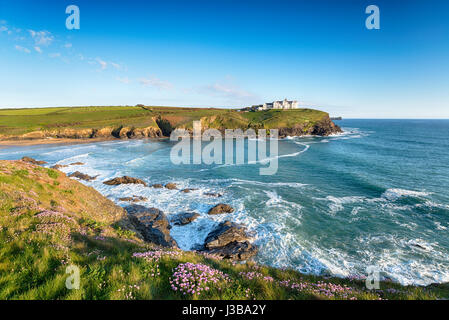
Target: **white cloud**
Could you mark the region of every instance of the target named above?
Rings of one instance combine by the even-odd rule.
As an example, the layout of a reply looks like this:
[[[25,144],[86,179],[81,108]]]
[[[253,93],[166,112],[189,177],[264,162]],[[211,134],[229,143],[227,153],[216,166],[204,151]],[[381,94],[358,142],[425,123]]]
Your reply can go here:
[[[115,79],[123,83],[128,84],[131,82],[129,78],[127,77],[122,78],[118,77]]]
[[[36,46],[34,48],[38,53],[42,53],[42,51],[40,47]]]
[[[244,90],[234,85],[217,82],[216,83],[205,86],[199,89],[200,93],[206,94],[214,96],[219,96],[227,98],[234,101],[249,101],[257,97],[252,93]]]
[[[0,28],[0,32],[3,32],[8,31],[8,28],[4,26],[1,26]]]
[[[167,81],[164,81],[154,77],[150,79],[142,78],[140,78],[139,81],[142,85],[147,86],[151,86],[156,88],[165,90],[169,90],[173,88],[173,84]]]
[[[36,45],[42,45],[47,46],[51,44],[54,39],[53,35],[50,32],[46,31],[40,31],[28,30],[31,36],[34,40]]]
[[[15,45],[15,49],[22,52],[26,53],[30,53],[32,52],[28,49],[24,47],[17,45]]]
[[[101,68],[101,70],[105,70],[107,67],[107,62],[104,61],[99,58],[97,58],[96,61],[100,64]]]
[[[72,47],[72,43],[67,43],[63,46],[66,48],[71,48]]]
[[[116,63],[110,62],[110,64],[116,69],[118,70],[122,67],[120,65]]]
[[[61,57],[61,54],[59,53],[53,53],[49,54],[49,57],[52,58],[57,58]]]

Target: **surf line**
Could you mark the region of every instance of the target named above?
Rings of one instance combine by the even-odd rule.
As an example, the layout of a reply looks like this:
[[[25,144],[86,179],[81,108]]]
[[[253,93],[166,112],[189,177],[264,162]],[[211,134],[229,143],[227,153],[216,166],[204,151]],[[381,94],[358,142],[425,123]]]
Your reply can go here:
[[[257,164],[259,163],[264,164],[270,161],[272,161],[276,159],[287,157],[295,157],[308,151],[310,147],[311,146],[300,142],[294,141],[295,144],[303,146],[304,148],[303,150],[293,153],[290,154],[280,155],[274,157],[257,160],[253,161],[249,161],[246,163],[242,163],[224,164],[216,166],[211,168],[207,168],[199,170],[197,171],[200,172],[207,171],[216,169],[224,167],[233,166],[248,165],[246,164],[252,165]]]

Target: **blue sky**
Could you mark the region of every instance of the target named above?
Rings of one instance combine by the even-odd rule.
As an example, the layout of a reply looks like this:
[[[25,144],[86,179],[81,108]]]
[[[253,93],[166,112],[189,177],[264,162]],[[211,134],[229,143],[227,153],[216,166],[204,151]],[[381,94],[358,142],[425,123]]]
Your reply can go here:
[[[222,106],[238,107],[286,98],[300,100],[302,105],[320,108],[334,115],[356,118],[449,118],[449,1],[354,0],[330,1],[235,1],[231,0],[197,1],[56,1],[0,0],[0,107],[29,107],[99,105],[133,105],[138,104],[199,107]],[[365,29],[365,7],[375,3],[380,9],[380,30]],[[65,8],[72,3],[80,8],[81,30],[67,30]]]

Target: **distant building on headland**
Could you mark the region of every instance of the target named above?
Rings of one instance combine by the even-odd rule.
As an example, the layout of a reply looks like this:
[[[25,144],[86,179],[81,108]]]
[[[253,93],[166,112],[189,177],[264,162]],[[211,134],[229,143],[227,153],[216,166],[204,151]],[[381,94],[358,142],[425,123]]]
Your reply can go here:
[[[242,111],[259,111],[275,109],[298,109],[299,107],[299,102],[295,100],[290,101],[286,99],[285,99],[281,101],[275,101],[270,103],[266,103],[259,105],[254,105],[250,107],[242,109]]]

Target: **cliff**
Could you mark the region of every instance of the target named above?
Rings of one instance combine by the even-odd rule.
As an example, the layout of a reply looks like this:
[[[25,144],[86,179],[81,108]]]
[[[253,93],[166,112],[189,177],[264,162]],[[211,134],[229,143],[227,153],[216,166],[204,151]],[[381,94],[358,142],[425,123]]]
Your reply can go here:
[[[254,112],[240,112],[236,110],[224,109],[212,109],[156,107],[75,107],[71,108],[23,109],[0,110],[0,140],[28,140],[50,138],[81,139],[103,138],[128,139],[168,137],[175,128],[192,129],[193,121],[200,120],[204,129],[213,128],[224,132],[225,129],[278,129],[280,137],[291,135],[299,136],[304,135],[325,135],[341,132],[340,128],[332,122],[327,113],[321,111],[309,109],[283,110],[273,110]]]

